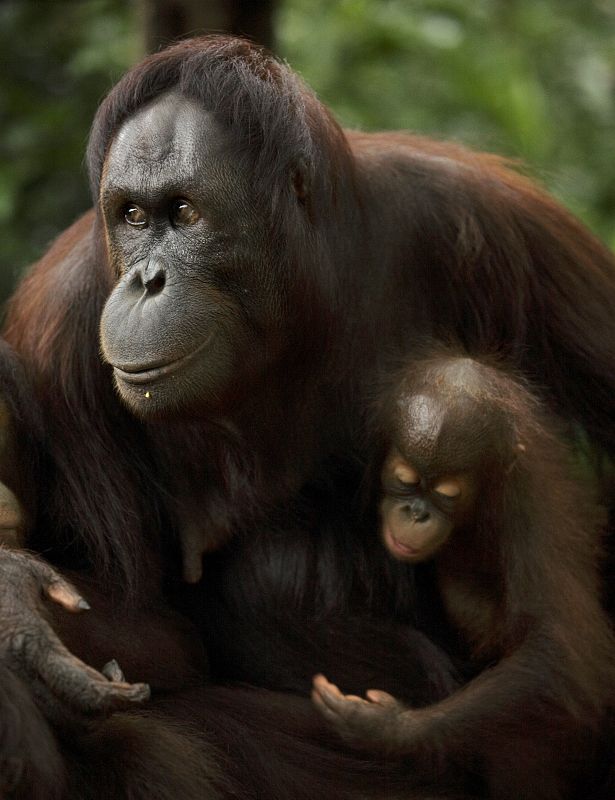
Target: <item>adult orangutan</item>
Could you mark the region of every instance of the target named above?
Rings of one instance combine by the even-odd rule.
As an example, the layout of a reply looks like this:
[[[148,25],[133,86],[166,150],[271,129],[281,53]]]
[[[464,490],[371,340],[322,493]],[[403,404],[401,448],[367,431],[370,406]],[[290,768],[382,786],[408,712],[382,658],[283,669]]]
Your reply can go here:
[[[612,255],[563,209],[498,159],[407,135],[345,133],[289,68],[246,41],[217,37],[185,41],[147,59],[124,76],[102,104],[93,125],[87,156],[95,208],[66,231],[23,281],[11,303],[4,334],[25,365],[41,408],[48,465],[39,477],[44,499],[28,544],[56,567],[97,585],[83,590],[94,609],[79,615],[54,614],[53,630],[98,669],[115,654],[130,681],[150,681],[154,699],[139,713],[123,712],[67,738],[63,721],[84,706],[102,709],[143,696],[115,671],[81,675],[89,703],[54,692],[55,672],[73,661],[45,631],[48,649],[30,651],[19,637],[4,660],[7,681],[19,681],[20,696],[46,694],[44,720],[31,700],[9,707],[33,742],[43,729],[58,786],[80,797],[283,797],[306,798],[460,796],[444,779],[426,788],[414,763],[409,776],[335,750],[309,705],[309,671],[326,670],[331,679],[357,692],[375,684],[412,703],[432,703],[456,685],[443,655],[412,634],[412,572],[406,565],[388,564],[368,535],[358,545],[354,523],[368,533],[376,518],[356,511],[369,391],[391,359],[408,361],[422,338],[459,340],[470,352],[492,351],[543,386],[546,401],[609,454],[615,452],[612,400],[615,388],[615,270]],[[161,697],[156,685],[192,686],[190,640],[172,619],[179,608],[201,629],[211,659],[214,684],[234,679],[296,693],[283,695],[203,687]],[[344,625],[366,631],[374,653],[358,637],[346,636],[324,662],[327,645]],[[18,773],[12,783],[27,797],[53,797],[53,781],[38,779],[26,792]],[[37,642],[35,591],[26,582],[20,596]],[[164,667],[156,641],[159,628],[168,634]],[[128,597],[134,611],[124,620],[121,610]],[[0,615],[14,612],[5,596]],[[79,635],[64,634],[69,619]],[[0,557],[0,585],[7,567]]]

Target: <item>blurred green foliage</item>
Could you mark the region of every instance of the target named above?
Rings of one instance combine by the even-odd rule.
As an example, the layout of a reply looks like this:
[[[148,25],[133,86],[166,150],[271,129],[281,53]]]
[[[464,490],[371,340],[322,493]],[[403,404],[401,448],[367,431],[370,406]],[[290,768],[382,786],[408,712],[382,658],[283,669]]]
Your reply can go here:
[[[539,179],[611,245],[615,245],[615,5],[609,0],[292,0],[281,0],[277,20],[278,50],[332,108],[344,125],[366,129],[405,128],[522,158]],[[21,268],[39,255],[49,241],[90,203],[82,160],[89,126],[99,100],[123,70],[141,56],[141,35],[136,5],[126,0],[86,0],[67,2],[5,0],[0,5],[0,294]]]
[[[403,128],[501,153],[525,161],[531,172],[614,248],[615,243],[615,3],[609,0],[366,0],[284,0],[279,21],[280,51],[333,109],[345,125],[366,129]]]
[[[23,267],[38,257],[56,235],[91,204],[83,160],[89,128],[98,103],[108,89],[127,67],[141,56],[134,8],[121,0],[89,0],[69,2],[52,2],[28,0],[8,0],[0,4],[0,296],[4,296]]]

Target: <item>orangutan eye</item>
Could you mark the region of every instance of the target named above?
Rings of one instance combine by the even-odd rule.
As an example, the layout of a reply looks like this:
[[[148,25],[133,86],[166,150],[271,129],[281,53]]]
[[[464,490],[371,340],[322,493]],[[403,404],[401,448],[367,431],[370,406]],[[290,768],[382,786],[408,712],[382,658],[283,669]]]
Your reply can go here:
[[[148,221],[147,215],[143,209],[135,205],[129,204],[124,211],[124,220],[130,225],[136,227],[143,227],[147,225]]]
[[[174,225],[191,226],[197,223],[201,217],[195,207],[188,202],[180,199],[175,202],[171,210],[171,220]]]
[[[395,478],[401,483],[405,485],[414,486],[420,484],[420,475],[414,468],[407,464],[403,463],[398,463],[394,468],[393,473]]]
[[[461,486],[459,481],[453,480],[447,480],[449,481],[444,481],[438,484],[434,487],[434,492],[445,497],[453,499],[459,497],[461,493]]]

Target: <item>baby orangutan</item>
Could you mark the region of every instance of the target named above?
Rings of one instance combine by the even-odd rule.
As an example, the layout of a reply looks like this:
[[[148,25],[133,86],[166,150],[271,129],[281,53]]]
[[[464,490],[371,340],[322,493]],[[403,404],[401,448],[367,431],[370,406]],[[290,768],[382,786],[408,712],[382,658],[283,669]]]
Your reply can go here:
[[[599,601],[598,562],[602,516],[585,489],[567,476],[568,455],[541,404],[514,377],[474,359],[445,357],[429,358],[406,370],[387,393],[380,408],[380,426],[389,447],[382,467],[381,538],[392,558],[412,564],[433,559],[438,590],[451,623],[464,638],[477,665],[492,664],[462,688],[434,706],[409,709],[384,692],[371,690],[366,699],[344,695],[321,674],[314,679],[313,702],[347,743],[367,751],[414,758],[417,764],[462,767],[485,780],[490,798],[553,800],[568,797],[587,764],[615,684],[615,651],[609,625]]]

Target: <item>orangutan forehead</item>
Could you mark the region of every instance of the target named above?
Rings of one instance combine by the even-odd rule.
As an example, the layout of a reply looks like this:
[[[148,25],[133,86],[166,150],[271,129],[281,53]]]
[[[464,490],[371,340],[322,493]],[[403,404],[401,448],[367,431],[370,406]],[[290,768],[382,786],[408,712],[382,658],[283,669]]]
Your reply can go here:
[[[440,404],[432,398],[423,394],[408,396],[402,396],[398,402],[398,429],[400,440],[403,449],[409,449],[427,460],[433,456],[444,418],[443,410]]]
[[[462,390],[436,396],[426,393],[402,395],[397,402],[397,422],[395,434],[395,446],[422,475],[443,476],[474,470],[475,466],[494,446],[492,421],[490,416],[485,414],[483,405]],[[470,376],[463,369],[456,376],[465,383]]]
[[[182,183],[182,175],[186,181],[206,162],[214,163],[228,154],[230,141],[228,133],[213,113],[206,110],[197,102],[174,92],[167,94],[144,107],[127,120],[120,128],[111,144],[105,163],[103,182],[121,185],[125,175],[133,176],[136,166],[142,179],[155,184],[161,172],[172,173],[176,182]]]

